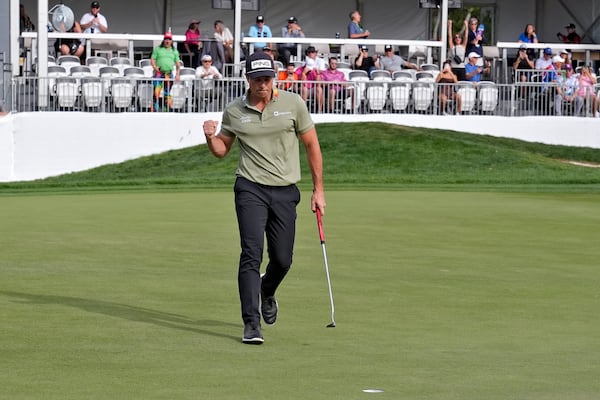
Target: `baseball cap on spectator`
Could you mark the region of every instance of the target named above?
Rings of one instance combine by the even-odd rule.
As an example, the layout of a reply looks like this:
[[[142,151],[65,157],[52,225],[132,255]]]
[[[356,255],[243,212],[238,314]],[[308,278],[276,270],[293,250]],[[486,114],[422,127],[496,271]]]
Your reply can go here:
[[[93,1],[90,6],[90,8],[100,8],[100,5],[98,1]]]
[[[192,19],[190,22],[190,24],[198,24],[202,21],[200,21],[196,19]]]
[[[264,22],[264,16],[260,15],[259,14],[256,18],[256,22],[258,23],[259,22]]]
[[[308,48],[307,46],[306,53],[306,54],[314,52],[316,52],[316,48],[313,46],[309,46]]]
[[[391,45],[385,45],[384,47],[384,51],[391,51],[393,50],[393,46]]]
[[[567,55],[569,54],[567,50],[566,49],[562,49],[559,54],[567,54]]]
[[[360,46],[361,50],[362,51],[368,51],[368,46],[366,45],[362,45]]]
[[[565,64],[564,68],[566,69],[564,70],[572,70],[572,65],[570,64]]]
[[[171,39],[171,41],[173,37],[171,32],[166,32],[164,35],[164,39]]]
[[[297,18],[293,16],[292,16],[288,18],[288,23],[295,23],[297,22]]]
[[[474,52],[470,52],[468,55],[468,58],[479,58],[481,57],[478,53]]]
[[[273,60],[270,56],[263,52],[255,52],[247,58],[246,63],[246,73],[249,79],[253,79],[261,77],[275,77],[275,69]]]
[[[552,49],[550,48],[545,48],[544,50],[544,54],[547,55],[552,55]]]
[[[573,23],[569,23],[569,24],[565,26],[565,28],[570,29],[576,29],[576,27]]]
[[[212,59],[211,55],[207,54],[206,54],[201,57],[201,61],[212,61]]]
[[[526,50],[527,48],[526,44],[521,44],[519,48],[519,50]]]
[[[552,58],[552,62],[555,63],[564,63],[564,59],[558,55],[556,55]]]

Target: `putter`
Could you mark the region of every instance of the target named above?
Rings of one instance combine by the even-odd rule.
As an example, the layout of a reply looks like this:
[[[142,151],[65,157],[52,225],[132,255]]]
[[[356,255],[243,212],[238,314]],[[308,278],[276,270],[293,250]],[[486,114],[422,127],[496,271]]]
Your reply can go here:
[[[331,323],[327,325],[327,328],[334,328],[336,325],[334,315],[334,303],[331,283],[329,270],[325,244],[325,239],[322,221],[322,216],[321,212],[319,208],[317,208],[316,213],[318,228],[324,261],[326,274],[329,293],[330,302],[331,306]]]

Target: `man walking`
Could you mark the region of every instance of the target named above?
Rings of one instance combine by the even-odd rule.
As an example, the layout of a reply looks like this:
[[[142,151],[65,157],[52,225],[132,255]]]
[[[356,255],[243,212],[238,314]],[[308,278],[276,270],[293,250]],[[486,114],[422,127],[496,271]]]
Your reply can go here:
[[[238,221],[241,249],[238,274],[238,283],[244,329],[242,343],[261,345],[264,341],[261,331],[260,316],[268,326],[276,323],[278,308],[274,293],[291,267],[295,235],[296,207],[300,200],[300,193],[295,183],[300,180],[299,139],[305,147],[313,184],[311,210],[324,212],[325,204],[322,176],[322,157],[316,130],[305,104],[297,94],[272,88],[276,70],[272,58],[262,52],[255,52],[246,61],[246,76],[249,82],[249,88],[245,95],[230,103],[223,112],[221,131],[217,134],[218,121],[208,120],[204,122],[203,127],[209,149],[215,156],[221,158],[228,154],[237,137],[239,141],[240,153],[234,188],[236,213]],[[260,274],[265,233],[269,260],[262,280]]]

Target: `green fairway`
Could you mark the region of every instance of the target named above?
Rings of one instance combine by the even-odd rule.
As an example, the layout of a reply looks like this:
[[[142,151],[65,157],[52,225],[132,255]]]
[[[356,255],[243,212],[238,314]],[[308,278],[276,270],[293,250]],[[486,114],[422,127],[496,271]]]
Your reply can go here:
[[[276,326],[264,328],[264,346],[243,346],[237,286],[238,238],[231,191],[170,191],[142,192],[20,195],[17,190],[0,198],[0,356],[0,399],[292,399],[547,400],[592,400],[600,394],[600,345],[598,244],[600,240],[600,193],[465,193],[446,191],[327,191],[328,206],[324,221],[338,327],[329,330],[330,308],[321,250],[314,215],[310,212],[308,190],[300,205],[294,265],[278,294],[280,313]],[[555,170],[576,177],[575,168],[551,165]],[[582,173],[594,185],[598,180],[595,171]],[[385,390],[379,394],[363,393],[370,388]]]

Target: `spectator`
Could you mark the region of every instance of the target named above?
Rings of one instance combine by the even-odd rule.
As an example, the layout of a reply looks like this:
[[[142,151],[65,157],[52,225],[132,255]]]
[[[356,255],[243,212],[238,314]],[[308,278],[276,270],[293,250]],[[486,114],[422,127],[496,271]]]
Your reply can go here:
[[[23,4],[20,4],[20,32],[28,32],[35,31],[35,26],[27,13]]]
[[[527,24],[525,27],[524,32],[520,34],[519,39],[518,37],[518,42],[525,44],[529,44],[538,43],[538,39],[537,35],[535,31],[535,26],[532,24]],[[535,51],[532,47],[527,50],[528,57],[533,60],[535,57]]]
[[[248,33],[248,37],[265,38],[272,38],[272,33],[269,26],[265,24],[264,16],[258,15],[256,19],[256,24],[251,26]],[[254,51],[261,51],[267,45],[271,49],[273,44],[264,42],[253,42]]]
[[[541,57],[536,60],[535,65],[535,70],[546,70],[551,64],[552,66],[552,49],[550,48],[545,48]]]
[[[55,42],[55,51],[57,56],[64,55],[72,55],[76,56],[80,58],[84,55],[85,47],[82,40],[78,39],[68,38],[58,38]],[[77,33],[82,33],[81,27],[79,23],[75,21],[72,27],[66,32]]]
[[[559,73],[562,67],[564,61],[562,57],[557,55],[552,58],[552,64],[547,67],[543,75],[542,81],[546,83],[552,83],[552,82],[560,84],[562,83],[562,75]]]
[[[351,21],[348,26],[348,38],[354,39],[365,38],[369,38],[370,32],[363,27],[361,23],[362,17],[358,10],[353,10],[355,11],[350,12],[349,16]]]
[[[186,38],[183,44],[184,48],[188,54],[192,54],[192,63],[191,67],[194,68],[198,67],[201,48],[201,44],[200,39],[201,35],[200,33],[199,26],[200,20],[192,19],[185,33]]]
[[[316,68],[318,75],[327,68],[327,66],[323,58],[319,57],[316,48],[313,46],[309,46],[306,50],[305,55],[306,53],[305,65],[310,68]]]
[[[212,65],[212,57],[208,54],[204,54],[201,58],[201,65],[196,68],[196,72],[195,74],[198,79],[222,79],[222,75],[216,67]]]
[[[534,68],[534,63],[529,57],[526,44],[522,44],[518,51],[517,57],[513,64],[513,68],[516,74],[516,80],[521,83],[529,81],[531,77],[532,71]],[[523,84],[520,88],[520,98],[527,98],[527,87]]]
[[[572,23],[570,23],[564,27],[567,29],[567,35],[562,34],[564,33],[558,32],[557,34],[557,38],[563,42],[565,43],[578,44],[582,41],[581,40],[580,36],[577,34],[576,30],[576,26]]]
[[[285,63],[285,69],[278,72],[278,76],[277,78],[279,82],[277,86],[281,89],[287,91],[295,92],[296,93],[300,93],[298,85],[296,82],[298,80],[298,76],[295,72],[295,66],[292,62]]]
[[[226,63],[233,63],[234,47],[234,38],[229,28],[224,25],[223,21],[217,19],[214,23],[214,37],[216,41],[220,43],[223,49]]]
[[[572,63],[569,52],[566,49],[562,49],[559,54],[563,59],[564,65],[569,64],[573,65],[572,64]]]
[[[483,66],[483,50],[482,45],[485,45],[487,41],[484,32],[484,25],[479,23],[477,18],[471,18],[469,21],[468,37],[465,51],[467,55],[473,52],[477,53],[479,56],[477,62],[479,66]]]
[[[438,83],[438,96],[440,103],[439,110],[445,115],[447,114],[446,110],[447,102],[449,101],[456,100],[456,113],[458,116],[461,112],[461,98],[460,94],[454,91],[454,84],[458,83],[458,78],[452,71],[451,65],[450,61],[445,61],[441,71],[436,78],[436,83]]]
[[[323,88],[321,84],[315,83],[321,80],[321,71],[316,67],[312,67],[307,64],[296,69],[296,73],[301,81],[306,81],[301,86],[301,97],[306,102],[310,98],[315,98],[317,108],[310,111],[321,113],[323,109],[324,97]]]
[[[104,15],[100,14],[100,5],[98,1],[93,1],[90,6],[91,10],[87,13],[83,15],[80,21],[81,29],[83,29],[83,33],[104,33],[108,32],[108,25],[107,20]]]
[[[474,52],[468,53],[468,58],[469,62],[465,66],[465,77],[467,81],[476,82],[481,82],[481,74],[485,72],[489,72],[489,64],[486,65],[486,67],[480,65],[478,60],[482,57],[478,53]]]
[[[392,73],[400,70],[404,68],[414,69],[417,70],[418,68],[416,65],[404,60],[403,58],[398,55],[394,53],[392,45],[384,45],[384,55],[378,58],[380,67],[382,70],[386,70]]]
[[[450,61],[452,70],[459,80],[465,80],[465,66],[466,46],[468,38],[468,21],[464,21],[463,33],[461,35],[460,31],[453,33],[453,21],[449,19],[448,22],[448,57]]]
[[[575,75],[571,64],[565,64],[564,67],[566,74],[566,80],[556,87],[556,93],[554,97],[554,101],[555,115],[562,116],[563,103],[575,104],[579,111],[577,113],[578,115],[583,104],[583,98],[579,98],[577,95],[577,91],[579,83],[578,75]],[[577,102],[581,102],[581,106],[578,106]]]
[[[597,79],[592,73],[588,66],[583,66],[578,77],[578,84],[575,115],[581,115],[583,105],[589,98],[592,102],[592,111],[595,117],[599,117],[599,102],[598,98],[594,92],[594,88],[597,83]]]
[[[347,83],[344,73],[337,69],[337,57],[330,57],[328,67],[321,75],[323,81],[330,82],[337,82],[334,84],[329,84],[325,86],[327,89],[326,91],[328,102],[330,112],[335,112],[335,102],[339,92],[339,98],[345,99],[350,96],[352,97],[352,105],[354,102],[354,98],[353,87]]]
[[[299,25],[296,17],[293,16],[288,18],[287,25],[281,28],[281,36],[285,38],[304,38],[305,36],[300,25]],[[282,43],[278,45],[279,59],[282,63],[287,64],[290,60],[291,55],[298,56],[297,51],[297,45],[294,43]]]
[[[178,51],[173,46],[172,32],[165,32],[162,43],[153,50],[151,57],[151,63],[154,70],[154,77],[156,78],[154,82],[154,97],[155,101],[153,110],[158,111],[161,104],[161,92],[162,98],[166,100],[166,106],[169,108],[172,104],[172,99],[170,93],[173,82],[173,79],[179,80],[180,76],[180,72],[181,62]]]
[[[363,70],[367,72],[370,77],[372,71],[377,70],[375,69],[380,69],[379,65],[379,61],[377,55],[373,57],[369,56],[368,51],[368,46],[364,45],[361,45],[359,54],[355,61],[355,69]]]

